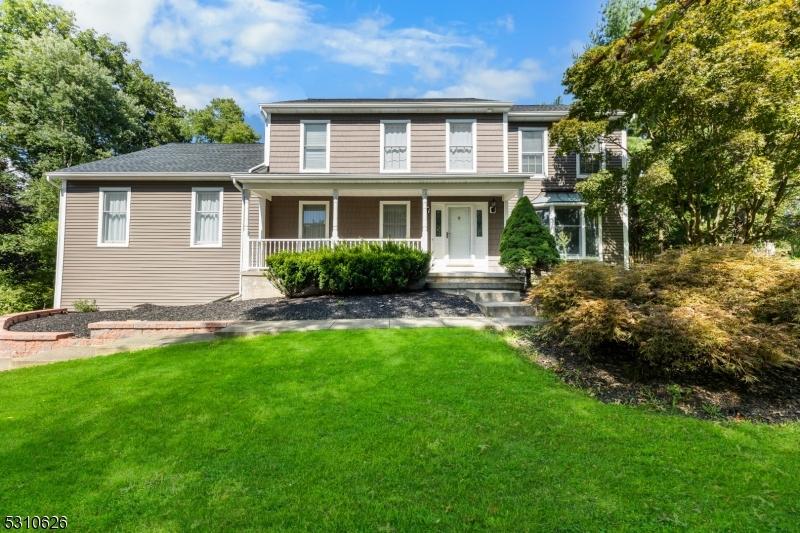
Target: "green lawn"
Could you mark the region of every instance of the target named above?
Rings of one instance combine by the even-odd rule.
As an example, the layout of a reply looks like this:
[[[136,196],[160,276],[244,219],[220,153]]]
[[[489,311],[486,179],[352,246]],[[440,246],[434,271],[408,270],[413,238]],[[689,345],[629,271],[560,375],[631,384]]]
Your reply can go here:
[[[518,356],[496,333],[428,329],[406,330],[322,331],[187,345],[0,373],[0,515],[67,515],[71,528],[149,530],[253,528],[365,530],[496,529],[579,530],[684,528],[717,530],[794,529],[800,522],[800,424],[777,427],[707,422],[599,403]]]

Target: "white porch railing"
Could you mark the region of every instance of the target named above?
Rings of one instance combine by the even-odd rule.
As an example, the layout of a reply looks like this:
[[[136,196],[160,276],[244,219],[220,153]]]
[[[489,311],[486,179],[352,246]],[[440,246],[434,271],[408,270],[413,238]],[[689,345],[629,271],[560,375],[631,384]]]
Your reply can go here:
[[[345,239],[341,238],[336,240],[332,239],[249,239],[247,264],[250,270],[262,270],[266,268],[266,258],[273,254],[286,251],[295,252],[314,250],[336,246],[350,246],[362,244],[378,244],[393,243],[402,244],[417,249],[422,249],[422,239]]]

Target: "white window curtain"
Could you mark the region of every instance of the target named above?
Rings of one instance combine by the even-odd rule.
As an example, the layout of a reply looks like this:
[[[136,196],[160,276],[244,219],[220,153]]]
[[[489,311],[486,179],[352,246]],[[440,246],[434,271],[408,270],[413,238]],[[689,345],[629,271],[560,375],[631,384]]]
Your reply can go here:
[[[195,223],[194,244],[199,245],[211,245],[220,244],[220,226],[221,222],[220,218],[221,196],[221,191],[195,191]]]
[[[384,123],[384,170],[403,170],[407,169],[407,155],[408,150],[407,143],[407,123]]]
[[[306,123],[304,126],[304,170],[324,170],[326,166],[327,123]]]
[[[544,130],[521,130],[521,136],[522,172],[544,175]]]
[[[586,246],[585,251],[587,257],[599,257],[599,222],[598,217],[588,216],[585,216],[585,230]]]
[[[102,242],[109,244],[124,244],[127,240],[127,231],[128,191],[103,191]]]
[[[309,205],[303,205],[302,212],[302,238],[313,239],[322,239],[327,238],[326,231],[326,206],[323,204],[313,204]]]
[[[450,132],[449,161],[451,170],[471,170],[474,168],[473,161],[473,140],[472,133],[473,123],[469,122],[449,122]]]
[[[392,239],[404,239],[408,238],[406,233],[407,227],[407,204],[383,204],[383,238]]]

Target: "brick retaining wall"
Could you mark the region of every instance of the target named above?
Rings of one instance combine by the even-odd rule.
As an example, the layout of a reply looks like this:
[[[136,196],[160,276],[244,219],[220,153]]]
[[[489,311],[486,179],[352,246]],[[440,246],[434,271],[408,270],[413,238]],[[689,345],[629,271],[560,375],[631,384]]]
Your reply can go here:
[[[213,333],[228,326],[235,321],[113,321],[89,323],[90,338],[76,338],[73,332],[36,332],[14,331],[8,329],[15,324],[33,319],[67,312],[66,308],[57,308],[18,313],[0,318],[0,357],[20,358],[71,346],[100,346],[109,341],[122,338],[147,335],[164,337],[188,335],[202,333]]]

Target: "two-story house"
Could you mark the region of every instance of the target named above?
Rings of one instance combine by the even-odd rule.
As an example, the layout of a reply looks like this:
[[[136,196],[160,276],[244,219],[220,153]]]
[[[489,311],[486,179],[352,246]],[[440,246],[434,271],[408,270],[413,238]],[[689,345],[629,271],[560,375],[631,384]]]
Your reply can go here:
[[[591,259],[620,262],[627,261],[626,217],[615,210],[600,217],[589,216],[575,188],[576,182],[607,165],[623,165],[624,132],[619,132],[617,147],[598,145],[594,153],[558,156],[548,140],[549,127],[568,113],[568,105],[516,105],[499,101],[466,98],[460,99],[315,99],[270,103],[259,106],[265,123],[263,145],[171,144],[51,172],[47,178],[61,180],[58,252],[55,306],[68,306],[81,297],[95,299],[102,309],[124,308],[144,303],[167,304],[201,303],[226,297],[275,294],[261,273],[268,255],[283,250],[301,250],[365,241],[399,241],[432,253],[432,272],[486,273],[499,271],[499,240],[507,216],[522,193],[528,196],[553,234],[566,234],[566,259]]]

